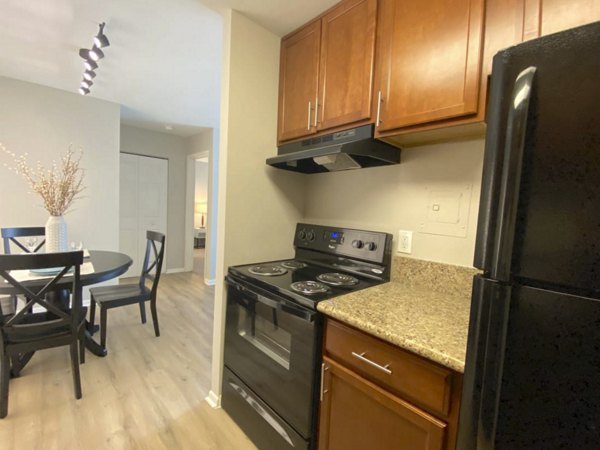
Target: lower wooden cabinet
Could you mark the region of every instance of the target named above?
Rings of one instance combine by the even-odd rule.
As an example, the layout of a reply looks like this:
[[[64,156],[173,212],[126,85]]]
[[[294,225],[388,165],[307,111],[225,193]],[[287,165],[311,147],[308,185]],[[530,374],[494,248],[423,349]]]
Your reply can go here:
[[[332,360],[324,357],[323,398],[321,405],[319,449],[339,450],[390,449],[423,450],[443,450],[447,424],[424,412],[418,408],[386,391]]]
[[[318,439],[318,450],[451,450],[455,448],[462,379],[461,374],[336,321],[328,318],[325,328],[324,352],[322,369]]]

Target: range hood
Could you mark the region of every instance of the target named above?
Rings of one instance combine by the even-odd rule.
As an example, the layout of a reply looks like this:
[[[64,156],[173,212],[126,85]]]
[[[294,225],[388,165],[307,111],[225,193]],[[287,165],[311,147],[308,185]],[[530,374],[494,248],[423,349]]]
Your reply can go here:
[[[266,163],[277,168],[304,173],[315,173],[355,169],[395,164],[400,163],[400,149],[373,138],[373,124],[359,127],[327,135],[286,144],[279,146],[277,156],[266,159]]]

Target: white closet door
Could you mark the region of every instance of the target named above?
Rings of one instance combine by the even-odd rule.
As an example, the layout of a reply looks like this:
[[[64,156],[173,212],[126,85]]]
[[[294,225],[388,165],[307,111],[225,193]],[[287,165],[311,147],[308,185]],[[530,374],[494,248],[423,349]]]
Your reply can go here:
[[[158,231],[166,234],[167,228],[167,202],[168,160],[121,153],[120,162],[120,251],[131,256],[134,262],[124,277],[138,277],[141,271],[146,244],[146,230]],[[166,270],[166,261],[163,265],[163,271]]]

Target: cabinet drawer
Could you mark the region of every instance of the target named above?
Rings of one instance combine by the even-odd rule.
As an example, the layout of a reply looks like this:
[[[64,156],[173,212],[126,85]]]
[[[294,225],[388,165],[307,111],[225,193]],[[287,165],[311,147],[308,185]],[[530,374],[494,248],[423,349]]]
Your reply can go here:
[[[449,369],[444,368],[392,345],[334,321],[328,319],[326,327],[325,348],[326,355],[335,359],[390,391],[395,392],[433,412],[448,416],[450,408],[451,389],[453,372]]]

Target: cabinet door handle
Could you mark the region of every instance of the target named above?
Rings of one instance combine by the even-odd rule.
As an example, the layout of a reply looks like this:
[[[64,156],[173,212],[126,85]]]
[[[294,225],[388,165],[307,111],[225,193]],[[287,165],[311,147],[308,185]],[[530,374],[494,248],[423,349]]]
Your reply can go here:
[[[307,130],[310,131],[311,127],[311,101],[309,101],[308,104],[308,113],[307,126]]]
[[[382,97],[382,93],[380,89],[378,92],[377,110],[376,119],[376,127],[378,127],[381,122],[382,122],[380,118],[381,110]]]
[[[318,106],[319,108],[318,99],[318,94],[316,94],[315,99],[315,114],[314,123],[314,127],[317,128],[318,122]]]
[[[329,369],[330,368],[324,364],[326,363],[322,363],[321,366],[321,377],[320,396],[320,400],[322,403],[324,395],[324,394],[328,392],[328,390],[324,389],[325,380],[324,379],[325,371]]]
[[[393,374],[392,373],[390,369],[390,364],[386,364],[385,366],[381,366],[381,365],[365,357],[366,352],[363,352],[359,354],[355,352],[352,352],[352,356],[353,356],[362,361],[380,370],[389,375]]]

